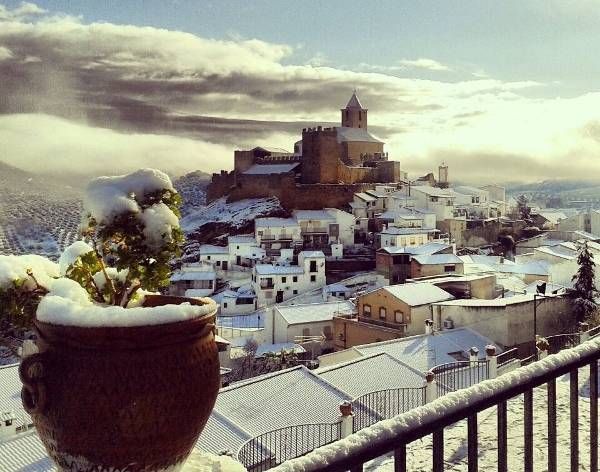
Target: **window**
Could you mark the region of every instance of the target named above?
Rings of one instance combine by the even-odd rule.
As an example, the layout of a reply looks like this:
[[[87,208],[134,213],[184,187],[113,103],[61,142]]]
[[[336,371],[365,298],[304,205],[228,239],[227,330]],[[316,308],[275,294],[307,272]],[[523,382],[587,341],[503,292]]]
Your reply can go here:
[[[404,317],[402,311],[398,310],[397,309],[394,313],[396,323],[403,323],[404,321]]]
[[[227,302],[224,302],[223,304],[223,308],[227,308]]]
[[[448,273],[451,272],[455,272],[455,265],[445,265],[444,268],[444,272]]]
[[[298,294],[298,290],[294,289],[293,292],[294,295]]]
[[[310,261],[310,267],[309,271],[312,272],[317,272],[317,261]]]
[[[237,250],[241,249],[240,248],[239,244],[237,247]]]
[[[316,282],[316,275],[311,275],[310,277],[310,281],[312,282]]]
[[[207,257],[207,260],[211,260],[211,256],[209,254]]]
[[[384,320],[386,319],[387,311],[385,307],[380,307],[379,310],[379,318]]]
[[[257,232],[258,236],[262,236],[263,235],[263,231],[259,231]]]
[[[221,261],[216,261],[216,265],[220,267],[221,265]]]
[[[364,304],[363,307],[363,315],[366,317],[370,317],[371,315],[371,306],[368,304]]]
[[[286,283],[287,279],[284,275],[282,278],[282,283]]]
[[[436,196],[431,196],[430,199],[431,202],[438,202],[438,197]]]
[[[293,282],[297,282],[298,281],[298,277],[297,276],[293,276],[292,279]]]

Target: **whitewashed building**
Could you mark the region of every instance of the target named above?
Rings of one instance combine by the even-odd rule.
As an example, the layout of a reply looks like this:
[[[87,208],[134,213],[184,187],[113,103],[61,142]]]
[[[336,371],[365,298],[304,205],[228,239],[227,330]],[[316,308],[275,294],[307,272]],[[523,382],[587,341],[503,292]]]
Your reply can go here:
[[[298,256],[298,265],[257,264],[253,269],[252,278],[252,283],[254,291],[257,296],[257,303],[259,307],[280,303],[301,293],[323,287],[326,283],[325,276],[325,257],[322,251],[301,251]]]
[[[304,248],[309,248],[322,249],[339,242],[345,246],[353,245],[354,241],[355,218],[352,214],[333,208],[325,208],[322,210],[297,210],[292,213],[294,217],[300,226],[303,240]]]
[[[176,296],[199,297],[208,296],[212,294],[216,287],[216,273],[212,265],[208,264],[186,264],[177,271],[173,273],[170,279],[169,294]]]
[[[453,218],[454,214],[454,204],[456,197],[454,193],[450,190],[427,186],[415,186],[411,188],[411,195],[415,200],[417,208],[423,208],[435,212],[437,221],[440,221]]]

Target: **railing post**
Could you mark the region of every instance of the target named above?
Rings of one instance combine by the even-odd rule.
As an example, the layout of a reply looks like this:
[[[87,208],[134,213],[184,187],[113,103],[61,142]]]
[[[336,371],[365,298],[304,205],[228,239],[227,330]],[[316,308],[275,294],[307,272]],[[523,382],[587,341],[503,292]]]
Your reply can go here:
[[[433,401],[437,398],[437,386],[435,380],[435,376],[433,372],[429,371],[426,375],[425,398],[425,403],[429,403]]]
[[[496,348],[494,345],[489,345],[485,347],[486,351],[486,359],[488,362],[488,378],[493,379],[497,377],[498,367],[497,363]]]
[[[547,340],[539,335],[536,335],[536,344],[535,348],[537,353],[537,359],[539,360],[543,359],[548,356],[549,346],[548,340]]]
[[[579,324],[579,342],[580,344],[589,340],[589,324],[586,322],[582,322],[580,323]]]
[[[354,417],[352,403],[348,401],[344,401],[339,404],[340,415],[339,420],[341,424],[340,434],[341,438],[344,438],[352,434],[353,434],[353,426]]]
[[[469,351],[469,358],[471,366],[471,367],[475,367],[476,366],[479,359],[479,351],[477,347],[472,347]]]

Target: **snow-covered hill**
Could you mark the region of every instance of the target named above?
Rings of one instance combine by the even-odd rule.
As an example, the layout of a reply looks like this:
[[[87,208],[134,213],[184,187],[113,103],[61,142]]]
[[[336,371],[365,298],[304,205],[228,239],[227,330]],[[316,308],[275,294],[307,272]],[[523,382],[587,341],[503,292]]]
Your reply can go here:
[[[19,254],[30,253],[44,255],[55,260],[65,247],[78,239],[81,219],[81,190],[42,176],[29,173],[0,162],[0,254]]]
[[[201,171],[195,171],[178,178],[173,181],[173,185],[180,194],[182,198],[182,204],[181,211],[183,217],[206,205],[206,188],[210,182],[210,175]]]

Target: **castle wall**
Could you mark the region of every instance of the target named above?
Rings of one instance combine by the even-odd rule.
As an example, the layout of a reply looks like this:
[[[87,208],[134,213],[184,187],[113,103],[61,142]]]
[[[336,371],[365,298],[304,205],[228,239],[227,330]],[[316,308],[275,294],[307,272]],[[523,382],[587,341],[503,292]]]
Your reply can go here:
[[[233,186],[235,185],[235,175],[233,171],[229,172],[222,170],[220,174],[216,173],[213,174],[211,182],[207,188],[207,202],[212,201],[228,194]]]
[[[352,141],[342,142],[342,160],[345,162],[350,162],[354,165],[361,165],[364,159],[361,159],[361,154],[368,154],[383,153],[383,143]]]

